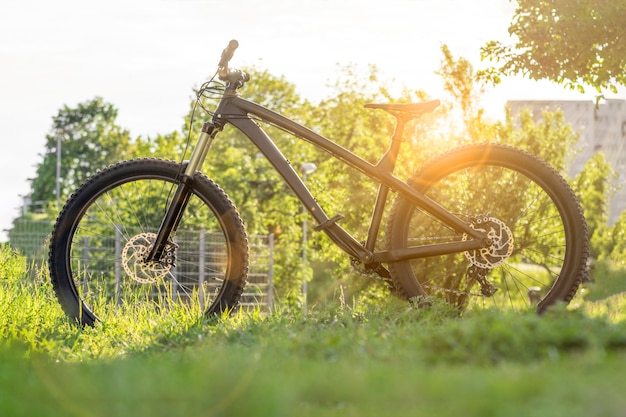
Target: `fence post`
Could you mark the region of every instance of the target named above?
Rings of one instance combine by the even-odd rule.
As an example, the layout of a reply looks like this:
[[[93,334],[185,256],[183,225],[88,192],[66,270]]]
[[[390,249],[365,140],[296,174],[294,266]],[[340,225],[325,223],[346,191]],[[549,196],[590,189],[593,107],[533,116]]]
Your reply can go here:
[[[88,252],[89,244],[89,238],[84,236],[83,241],[83,267],[84,271],[83,276],[83,294],[86,294],[88,290],[89,270],[89,250]]]
[[[200,298],[200,303],[201,311],[204,312],[205,308],[205,294],[204,290],[205,272],[205,256],[206,240],[205,229],[200,229],[199,234],[199,275],[198,279],[199,283],[199,290],[198,295]]]
[[[271,312],[273,309],[273,294],[274,286],[273,288],[274,268],[274,234],[270,233],[268,236],[269,258],[268,279],[268,290],[267,288],[268,294],[267,293],[268,300],[268,310]]]
[[[118,224],[115,228],[115,268],[114,272],[115,282],[115,297],[116,305],[121,305],[121,238],[122,238],[120,229],[123,226]]]

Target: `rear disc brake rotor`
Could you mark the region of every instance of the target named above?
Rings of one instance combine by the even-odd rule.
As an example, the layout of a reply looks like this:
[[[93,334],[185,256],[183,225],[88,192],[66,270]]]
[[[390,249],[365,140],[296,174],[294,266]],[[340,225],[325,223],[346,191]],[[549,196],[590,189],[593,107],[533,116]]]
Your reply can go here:
[[[512,232],[508,226],[500,220],[492,217],[483,216],[475,219],[470,225],[473,229],[487,234],[487,238],[491,241],[491,246],[471,251],[465,251],[464,254],[471,264],[480,268],[491,269],[503,264],[512,254],[514,247],[514,240]],[[465,233],[463,237],[464,242],[469,238]]]

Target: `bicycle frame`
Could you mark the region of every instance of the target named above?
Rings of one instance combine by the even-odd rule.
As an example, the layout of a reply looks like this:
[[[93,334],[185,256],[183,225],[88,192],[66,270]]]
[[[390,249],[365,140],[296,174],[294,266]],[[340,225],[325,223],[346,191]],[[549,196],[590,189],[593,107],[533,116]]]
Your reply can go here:
[[[396,161],[402,139],[404,121],[400,118],[388,149],[377,163],[373,164],[317,133],[275,112],[227,91],[221,100],[214,114],[212,123],[205,123],[201,134],[164,219],[155,243],[148,260],[159,259],[170,234],[175,230],[186,205],[193,176],[202,166],[212,141],[226,123],[230,123],[248,137],[273,166],[318,223],[316,230],[322,230],[344,251],[366,264],[377,264],[474,250],[488,246],[489,242],[485,233],[474,229],[467,223],[393,175]],[[360,243],[336,222],[343,216],[329,217],[315,199],[291,164],[268,135],[249,115],[279,127],[327,152],[334,157],[355,168],[379,184],[378,194],[374,206],[365,244]],[[389,190],[395,191],[414,202],[422,209],[456,231],[464,233],[473,238],[462,241],[423,245],[397,250],[373,252],[379,230]]]

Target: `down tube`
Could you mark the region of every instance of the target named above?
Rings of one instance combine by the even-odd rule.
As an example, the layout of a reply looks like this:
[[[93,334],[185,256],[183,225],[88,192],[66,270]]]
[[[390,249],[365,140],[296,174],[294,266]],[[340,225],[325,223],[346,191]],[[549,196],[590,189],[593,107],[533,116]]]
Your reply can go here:
[[[284,179],[319,224],[328,221],[328,217],[324,212],[312,195],[291,164],[263,130],[255,123],[251,119],[245,118],[234,118],[227,121],[233,125],[251,139],[253,142]]]

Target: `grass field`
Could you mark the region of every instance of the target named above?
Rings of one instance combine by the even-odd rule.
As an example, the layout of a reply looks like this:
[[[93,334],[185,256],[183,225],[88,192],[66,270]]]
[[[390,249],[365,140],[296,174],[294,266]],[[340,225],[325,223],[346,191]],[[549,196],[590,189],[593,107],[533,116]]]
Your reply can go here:
[[[315,310],[306,320],[296,314],[280,313],[266,316],[256,313],[240,313],[226,320],[200,321],[181,310],[162,316],[112,316],[95,329],[80,329],[65,320],[44,274],[27,275],[24,260],[2,247],[0,259],[0,416],[398,416],[623,416],[626,409],[626,295],[608,295],[608,288],[620,288],[620,274],[612,273],[610,282],[599,282],[585,290],[589,294],[577,298],[568,309],[559,306],[543,316],[470,313],[460,317],[443,304],[427,310],[417,310],[392,299],[383,306],[360,309],[346,304]]]

